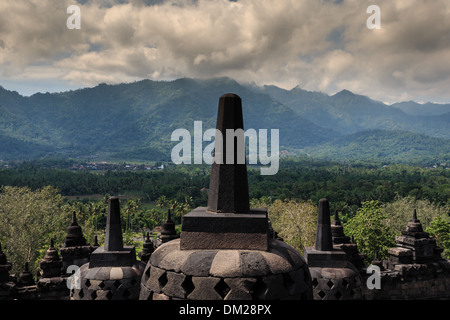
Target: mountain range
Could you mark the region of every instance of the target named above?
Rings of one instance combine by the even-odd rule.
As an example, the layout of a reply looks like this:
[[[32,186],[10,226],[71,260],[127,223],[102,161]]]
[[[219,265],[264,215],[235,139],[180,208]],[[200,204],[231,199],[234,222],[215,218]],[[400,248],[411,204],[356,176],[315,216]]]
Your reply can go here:
[[[306,154],[311,157],[332,160],[370,160],[390,162],[444,162],[450,160],[450,104],[421,104],[410,101],[390,105],[344,90],[333,95],[307,91],[297,87],[287,90],[273,86],[260,86],[239,83],[229,78],[201,79],[182,78],[172,81],[158,81],[146,80],[115,85],[101,84],[95,87],[57,93],[39,93],[26,97],[0,87],[0,160],[30,159],[48,156],[151,161],[170,161],[171,149],[178,143],[170,140],[174,129],[185,128],[192,132],[194,121],[203,121],[203,130],[215,127],[218,99],[223,93],[234,92],[242,98],[245,129],[279,129],[281,150],[285,153]]]

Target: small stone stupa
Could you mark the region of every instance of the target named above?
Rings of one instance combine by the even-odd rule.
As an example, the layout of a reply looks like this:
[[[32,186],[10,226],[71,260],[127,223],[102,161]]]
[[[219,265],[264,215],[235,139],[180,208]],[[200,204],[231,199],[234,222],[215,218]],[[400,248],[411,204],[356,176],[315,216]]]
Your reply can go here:
[[[382,290],[372,290],[367,294],[368,298],[375,300],[435,300],[450,299],[450,260],[443,259],[441,255],[443,249],[437,245],[436,239],[423,230],[423,226],[417,216],[416,210],[414,210],[412,217],[407,223],[406,229],[402,231],[401,235],[396,237],[396,247],[388,249],[388,259],[386,260],[372,262],[372,264],[380,267],[381,273],[381,281],[380,286]]]
[[[237,161],[237,145],[245,146],[239,139],[244,139],[243,135],[236,137],[233,162],[226,160],[226,156],[233,151],[226,150],[226,129],[243,129],[243,122],[241,98],[234,94],[226,94],[220,97],[216,133],[214,161],[212,165],[208,206],[197,208],[183,217],[180,239],[173,240],[159,246],[150,257],[142,278],[140,300],[167,300],[176,299],[199,300],[253,300],[276,299],[312,299],[311,277],[307,265],[299,252],[290,246],[269,236],[269,225],[266,209],[250,209],[249,202],[246,163]],[[216,160],[223,155],[223,163]],[[216,134],[223,134],[221,140]]]
[[[334,245],[337,245],[345,243],[350,243],[350,237],[346,236],[344,233],[342,224],[339,217],[338,210],[336,210],[334,215],[334,219],[332,224],[331,225],[332,241]]]
[[[321,199],[319,202],[319,209],[315,247],[305,248],[305,258],[308,264],[312,279],[314,298],[316,300],[359,300],[363,299],[362,277],[353,264],[348,261],[347,254],[341,249],[337,247],[333,247],[333,242],[330,216],[329,203],[327,199]]]
[[[167,215],[166,221],[163,223],[160,236],[161,244],[163,244],[169,241],[179,238],[179,234],[178,236],[175,228],[175,224],[171,217],[171,212],[169,208]]]
[[[33,276],[31,272],[29,270],[29,263],[27,262],[26,261],[24,269],[20,275],[18,280],[18,284],[22,287],[34,286],[35,285],[35,281]]]
[[[441,254],[444,249],[436,245],[436,239],[432,237],[426,232],[424,232],[422,224],[418,219],[416,210],[414,209],[412,219],[407,222],[406,230],[403,230],[401,235],[396,237],[397,247],[388,249],[389,258],[387,262],[387,267],[390,269],[394,269],[395,265],[404,264],[431,264],[435,262],[439,262],[443,260]]]
[[[118,197],[111,197],[109,201],[105,240],[105,245],[96,249],[91,255],[89,263],[84,264],[80,269],[79,280],[79,287],[71,290],[71,300],[137,300],[139,296],[139,287],[145,264],[136,260],[135,246],[124,246],[122,233],[120,211],[120,202]]]
[[[9,273],[12,267],[11,263],[7,261],[7,257],[2,250],[1,242],[0,245],[0,300],[8,300],[13,299],[16,295],[16,285],[15,281],[16,281],[15,277],[11,276]]]
[[[39,263],[42,270],[42,272],[41,277],[46,278],[61,277],[62,262],[59,257],[58,253],[54,247],[54,243],[53,239],[51,239],[51,243],[49,248],[46,252],[44,257]]]
[[[337,209],[335,212],[334,219],[331,225],[332,241],[335,248],[343,250],[347,255],[347,259],[361,272],[365,272],[364,268],[366,267],[364,261],[365,255],[359,252],[357,245],[351,238],[345,235],[342,224],[339,217]]]
[[[41,300],[68,300],[70,292],[67,286],[67,279],[61,277],[63,264],[54,245],[53,239],[51,239],[51,243],[49,248],[46,252],[44,258],[40,260],[39,264],[42,271],[38,278],[37,284],[38,288],[39,298]]]
[[[147,232],[146,239],[143,245],[143,247],[142,251],[138,255],[142,262],[147,263],[151,255],[154,251],[155,250],[153,242],[150,238],[149,232]]]
[[[27,261],[23,270],[19,276],[17,280],[17,298],[20,300],[37,300],[39,297],[38,292],[38,288],[36,284],[35,279],[33,275],[29,269],[29,264]]]
[[[60,247],[60,253],[63,266],[62,265],[63,271],[62,270],[63,275],[66,275],[66,271],[69,266],[74,265],[79,267],[88,262],[89,262],[90,254],[95,250],[87,242],[83,234],[82,229],[78,224],[76,217],[76,213],[73,211],[71,225],[67,228],[67,232],[63,246]]]

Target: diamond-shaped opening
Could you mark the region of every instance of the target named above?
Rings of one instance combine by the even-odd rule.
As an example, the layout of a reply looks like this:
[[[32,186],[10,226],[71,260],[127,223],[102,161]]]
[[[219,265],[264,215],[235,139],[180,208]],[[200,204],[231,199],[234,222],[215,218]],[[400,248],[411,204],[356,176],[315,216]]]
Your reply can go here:
[[[92,301],[93,299],[94,301],[97,297],[97,295],[96,291],[93,291],[91,294]]]
[[[151,269],[149,266],[145,272],[145,275],[148,277],[150,277],[150,269]]]
[[[326,293],[321,290],[321,292],[320,290],[318,294],[319,296],[322,300],[326,295]]]
[[[186,277],[181,285],[184,290],[185,290],[187,296],[188,295],[195,289],[195,287],[192,281],[192,276],[186,276]]]
[[[131,295],[131,292],[127,289],[125,289],[125,291],[123,293],[123,298],[124,296],[127,300]]]
[[[86,287],[89,288],[91,284],[89,279],[88,278],[85,282]]]
[[[113,293],[110,291],[108,291],[107,295],[106,293],[106,298],[109,300],[111,300],[113,296]]]
[[[84,293],[83,289],[80,289],[78,295],[81,299],[84,297]]]
[[[224,279],[221,279],[218,283],[214,288],[219,295],[223,298],[227,295],[230,290],[230,287],[225,283]]]
[[[113,285],[115,288],[119,288],[121,286],[121,282],[118,280],[116,280],[113,284]]]
[[[341,293],[338,291],[337,291],[334,296],[337,297],[335,298],[339,300],[343,295],[341,294],[343,293]]]
[[[344,278],[342,281],[342,286],[347,289],[349,286],[348,280],[347,282]]]
[[[334,284],[330,279],[327,283],[327,286],[331,289],[334,285]]]
[[[314,278],[312,281],[312,287],[314,288],[318,285],[318,281],[317,278]]]
[[[153,300],[153,292],[151,291],[147,297],[146,301],[147,300],[149,301]]]
[[[103,281],[98,285],[102,290],[105,286],[105,283]]]
[[[168,281],[167,274],[165,271],[158,279],[158,282],[160,286],[160,288],[162,288],[166,285]]]
[[[268,288],[267,287],[267,286],[262,279],[262,277],[258,277],[256,282],[253,286],[251,292],[252,297],[254,300],[263,299],[265,298],[265,295]]]

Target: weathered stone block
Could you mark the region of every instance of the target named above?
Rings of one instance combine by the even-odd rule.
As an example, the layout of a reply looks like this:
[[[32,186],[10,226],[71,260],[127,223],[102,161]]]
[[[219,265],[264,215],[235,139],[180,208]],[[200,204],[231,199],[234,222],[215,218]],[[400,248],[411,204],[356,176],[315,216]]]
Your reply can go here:
[[[186,297],[186,292],[184,288],[183,287],[183,283],[186,279],[186,275],[185,275],[181,273],[167,272],[167,283],[164,287],[164,293],[168,296],[183,299],[187,298]]]
[[[89,268],[104,267],[109,267],[132,266],[136,261],[136,255],[134,246],[126,246],[120,251],[108,251],[103,247],[98,248],[92,253],[90,257]]]
[[[170,296],[169,298],[168,296],[164,294],[156,293],[154,291],[153,295],[153,299],[151,300],[170,300]]]
[[[202,250],[200,251],[196,251],[189,255],[185,262],[181,268],[181,272],[188,275],[197,276],[208,276],[211,266],[213,260],[217,252],[216,250]]]
[[[256,279],[252,278],[228,278],[224,280],[226,284],[230,289],[230,290],[225,297],[224,300],[252,300],[251,289],[256,282]]]
[[[267,211],[262,209],[253,209],[248,213],[218,213],[208,212],[205,207],[200,207],[185,215],[183,219],[180,247],[181,250],[214,249],[237,249],[260,250],[268,250],[268,224]]]
[[[164,278],[166,275],[166,271],[152,266],[150,272],[150,277],[145,285],[148,288],[156,293],[161,293],[164,286],[167,282]]]
[[[306,248],[304,254],[305,259],[309,267],[322,267],[337,268],[341,268],[346,267],[348,263],[347,258],[347,254],[343,251],[339,250],[327,251],[322,251],[316,250],[312,248]]]
[[[270,268],[263,256],[260,252],[254,251],[246,251],[240,252],[241,268],[241,273],[243,277],[254,277],[266,275],[271,273]]]
[[[240,256],[239,251],[235,250],[219,250],[216,255],[211,265],[210,273],[212,276],[225,278],[228,277],[232,278],[233,277],[238,277],[241,275]]]
[[[194,286],[194,290],[189,294],[187,298],[193,300],[222,300],[222,298],[216,290],[214,289],[221,279],[213,277],[192,277],[192,281]]]
[[[144,284],[141,284],[140,289],[139,300],[151,300],[152,298],[152,291],[147,288]]]

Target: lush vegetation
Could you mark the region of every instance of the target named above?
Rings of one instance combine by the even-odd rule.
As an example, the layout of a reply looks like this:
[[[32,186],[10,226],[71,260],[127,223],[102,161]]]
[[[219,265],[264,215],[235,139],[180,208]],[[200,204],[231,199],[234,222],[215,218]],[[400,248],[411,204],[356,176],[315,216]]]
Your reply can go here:
[[[12,168],[0,170],[0,240],[9,260],[14,264],[16,273],[20,272],[25,262],[31,262],[32,271],[38,267],[38,263],[53,238],[57,247],[63,243],[66,229],[70,222],[71,215],[74,211],[89,243],[93,243],[95,235],[103,243],[108,197],[113,194],[122,198],[122,224],[126,243],[136,245],[139,252],[144,232],[153,229],[164,222],[168,208],[172,210],[176,223],[180,223],[183,215],[194,207],[206,205],[210,170],[209,166],[166,166],[164,170],[143,170],[75,171],[67,169],[74,161],[40,161],[17,164]],[[301,251],[306,247],[314,244],[317,214],[317,204],[320,198],[327,198],[330,202],[332,212],[338,210],[347,235],[354,237],[361,251],[367,255],[369,263],[376,253],[381,257],[386,257],[386,250],[394,244],[395,236],[401,233],[415,208],[426,231],[436,238],[439,245],[445,249],[444,256],[450,258],[449,219],[450,171],[443,168],[423,168],[415,166],[353,163],[345,165],[328,162],[316,162],[297,158],[283,160],[280,164],[280,171],[275,176],[261,176],[259,170],[249,167],[248,172],[250,196],[253,207],[267,207],[274,231],[285,241]]]
[[[450,196],[450,171],[442,167],[434,168],[422,168],[417,166],[399,165],[365,164],[361,162],[346,165],[329,162],[320,162],[297,159],[281,159],[279,173],[271,176],[262,176],[258,169],[249,167],[248,173],[250,197],[255,198],[267,197],[273,200],[295,199],[304,201],[311,200],[315,203],[322,198],[330,199],[332,210],[337,209],[346,215],[360,207],[363,201],[378,200],[384,203],[391,202],[398,196],[410,196],[416,199],[424,199],[445,206]],[[26,162],[13,169],[0,169],[0,185],[28,187],[34,190],[49,185],[59,190],[63,196],[78,196],[81,201],[86,194],[133,195],[147,202],[156,200],[162,196],[182,202],[188,197],[192,197],[192,206],[205,206],[207,199],[207,191],[209,184],[210,167],[205,165],[177,166],[166,166],[165,170],[138,171],[116,170],[102,172],[85,170],[73,171],[61,168],[70,164],[63,162],[59,169],[54,163],[46,166],[41,162]]]
[[[3,250],[7,255],[9,261],[13,263],[13,272],[19,274],[23,269],[26,262],[34,263],[38,258],[42,258],[42,251],[44,244],[49,247],[51,238],[61,239],[66,227],[69,225],[67,217],[62,214],[61,207],[63,199],[54,188],[48,187],[38,190],[32,191],[28,188],[6,187],[1,189],[0,198],[0,238]],[[35,270],[34,265],[32,265],[32,270]]]
[[[433,164],[450,161],[449,145],[449,140],[441,139],[428,136],[423,134],[413,133],[407,131],[375,129],[377,130],[367,130],[335,138],[331,141],[323,144],[311,147],[305,148],[308,153],[319,159],[361,161],[383,161],[387,163]]]
[[[242,98],[245,129],[280,129],[280,149],[283,155],[278,174],[271,176],[261,176],[258,167],[247,167],[251,205],[266,207],[274,229],[281,238],[301,251],[314,243],[317,202],[322,198],[329,199],[332,212],[338,210],[348,235],[353,235],[361,251],[365,253],[369,263],[376,253],[383,257],[416,208],[425,228],[445,250],[443,255],[450,257],[449,218],[450,174],[449,105],[419,105],[412,102],[390,106],[344,90],[332,96],[295,88],[289,91],[272,86],[259,87],[240,84],[228,78],[206,80],[180,79],[173,81],[142,81],[126,84],[98,86],[69,92],[38,94],[28,97],[0,88],[0,231],[0,240],[17,274],[28,261],[33,271],[53,238],[57,246],[62,244],[72,212],[76,212],[87,239],[92,243],[95,235],[102,244],[106,219],[108,195],[114,195],[122,197],[124,238],[127,243],[137,244],[143,232],[163,223],[168,208],[172,210],[177,224],[191,208],[207,205],[210,167],[205,165],[175,166],[170,163],[171,150],[178,142],[171,141],[171,134],[175,129],[184,128],[193,131],[194,121],[202,121],[203,129],[215,128],[218,98],[224,93],[234,92]],[[82,161],[122,161],[121,159],[138,162],[164,161],[165,170],[68,170]]]
[[[175,129],[186,128],[192,133],[194,121],[202,121],[204,130],[215,127],[218,99],[223,93],[234,92],[242,98],[245,129],[279,129],[281,149],[322,159],[339,160],[372,160],[402,163],[423,163],[446,162],[450,160],[449,106],[424,105],[419,116],[403,106],[403,110],[346,91],[330,96],[315,92],[308,92],[298,88],[289,91],[274,87],[258,87],[241,84],[227,78],[206,80],[182,79],[167,82],[145,80],[127,84],[110,85],[102,84],[95,87],[60,93],[39,93],[27,98],[0,87],[0,160],[23,159],[36,159],[50,154],[71,157],[164,161],[169,161],[172,148],[177,144],[171,140],[171,134]],[[421,109],[416,105],[413,109]]]
[[[13,187],[7,186],[0,189],[0,241],[9,261],[13,264],[13,272],[19,274],[24,269],[25,261],[29,263],[30,270],[34,273],[38,269],[39,261],[44,255],[50,244],[52,238],[57,249],[64,243],[67,227],[71,224],[72,213],[76,212],[77,222],[81,227],[87,242],[93,245],[95,237],[101,246],[104,242],[104,232],[106,224],[108,195],[98,200],[92,201],[70,201],[64,199],[57,190],[50,186],[35,190],[31,190],[27,187]],[[138,254],[142,248],[145,232],[152,230],[157,225],[161,225],[166,217],[165,207],[143,205],[139,199],[123,199],[121,206],[124,243],[128,245],[136,245]]]

